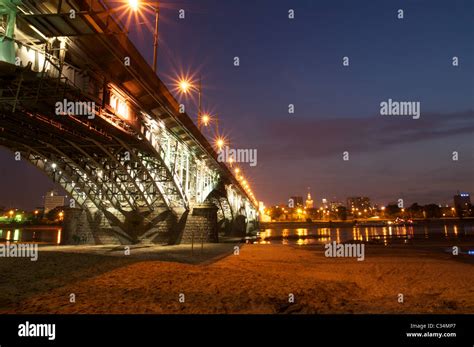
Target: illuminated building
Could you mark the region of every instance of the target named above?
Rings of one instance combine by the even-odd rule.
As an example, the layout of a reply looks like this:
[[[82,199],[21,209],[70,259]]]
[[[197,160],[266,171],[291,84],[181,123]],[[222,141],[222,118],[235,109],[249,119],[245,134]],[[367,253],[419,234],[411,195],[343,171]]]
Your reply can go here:
[[[310,192],[308,192],[307,197],[305,203],[305,207],[308,209],[310,209],[314,208],[314,205]]]
[[[65,196],[62,196],[58,195],[57,191],[52,190],[52,191],[47,192],[47,193],[44,198],[44,212],[45,214],[49,212],[51,210],[57,207],[64,206],[65,202]]]
[[[463,215],[469,213],[470,207],[471,209],[471,204],[470,195],[467,193],[461,193],[457,192],[459,193],[453,197],[455,210],[458,215]]]
[[[367,197],[351,197],[347,198],[347,206],[348,210],[361,210],[368,209],[372,207],[370,201],[371,200]]]

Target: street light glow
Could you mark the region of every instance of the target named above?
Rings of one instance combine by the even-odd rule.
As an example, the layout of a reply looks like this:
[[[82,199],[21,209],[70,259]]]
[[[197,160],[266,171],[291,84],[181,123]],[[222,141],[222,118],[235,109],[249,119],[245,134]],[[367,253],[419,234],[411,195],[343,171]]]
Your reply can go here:
[[[133,11],[137,11],[139,8],[139,0],[129,0],[129,5],[130,7]]]
[[[183,93],[187,93],[191,87],[191,85],[189,81],[185,80],[180,80],[179,83],[179,87],[180,89]]]
[[[219,150],[223,148],[221,147],[224,147],[225,143],[224,139],[222,137],[218,137],[215,142],[217,147],[218,147]]]
[[[206,126],[208,126],[210,120],[210,116],[208,114],[204,114],[203,116],[202,114],[202,123]]]

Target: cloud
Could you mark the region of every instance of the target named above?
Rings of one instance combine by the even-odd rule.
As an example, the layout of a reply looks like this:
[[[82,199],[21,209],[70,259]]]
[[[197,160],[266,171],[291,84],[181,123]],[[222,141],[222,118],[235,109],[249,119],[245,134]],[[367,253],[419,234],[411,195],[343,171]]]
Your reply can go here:
[[[405,116],[376,116],[360,118],[310,119],[297,119],[277,120],[268,124],[260,125],[262,141],[258,144],[259,156],[265,161],[290,159],[299,160],[319,158],[344,151],[361,152],[379,151],[392,146],[432,140],[467,134],[474,133],[474,110],[442,114],[436,113],[422,114],[421,118],[416,120]]]

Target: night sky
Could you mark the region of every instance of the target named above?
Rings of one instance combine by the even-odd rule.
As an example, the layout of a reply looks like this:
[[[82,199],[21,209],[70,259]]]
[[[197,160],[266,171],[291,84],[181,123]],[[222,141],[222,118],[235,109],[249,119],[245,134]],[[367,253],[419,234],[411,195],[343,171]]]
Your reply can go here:
[[[178,74],[203,75],[204,109],[218,114],[222,131],[229,138],[231,148],[258,149],[257,167],[242,166],[258,199],[269,205],[285,202],[292,195],[305,195],[309,186],[317,206],[322,198],[343,201],[349,196],[368,196],[381,205],[404,197],[406,203],[450,203],[457,190],[474,194],[474,1],[419,1],[362,1],[204,0],[200,1],[162,1],[158,63],[159,76],[171,89]],[[0,148],[0,206],[30,208],[40,205],[45,191],[53,186],[52,182],[29,164],[15,162],[10,152]],[[380,103],[389,99],[421,102],[421,116],[418,120],[408,116],[380,116]],[[151,63],[152,57],[152,35],[143,24],[139,33],[134,26],[132,36],[138,47]],[[197,101],[190,97],[179,99],[188,106],[188,114],[195,118]],[[295,20],[288,19],[288,9],[295,9]],[[349,56],[350,64],[347,68],[341,63],[344,56]],[[397,9],[404,9],[404,19],[397,19]],[[452,56],[459,57],[459,67],[452,66]],[[295,114],[288,114],[288,104],[295,104]],[[186,10],[184,20],[178,18],[178,9]],[[240,67],[233,66],[235,56],[240,57]],[[343,161],[343,151],[349,151],[349,161]],[[459,160],[452,161],[453,151],[459,152]]]

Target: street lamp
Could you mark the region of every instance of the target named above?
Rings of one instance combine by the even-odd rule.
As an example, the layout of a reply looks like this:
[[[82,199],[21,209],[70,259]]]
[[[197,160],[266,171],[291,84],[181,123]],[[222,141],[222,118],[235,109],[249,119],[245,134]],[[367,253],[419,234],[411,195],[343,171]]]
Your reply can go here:
[[[187,94],[191,88],[191,84],[188,80],[184,79],[183,79],[179,81],[179,89],[185,94]]]
[[[139,8],[139,1],[137,0],[129,0],[129,5],[132,10],[137,11]]]
[[[215,130],[216,136],[218,133],[218,118],[216,114],[211,120],[211,116],[207,113],[203,113],[202,108],[202,80],[200,75],[199,80],[198,86],[196,89],[193,84],[190,80],[186,78],[182,78],[178,80],[178,88],[180,92],[184,94],[188,94],[192,91],[197,89],[198,95],[198,117],[197,121],[198,129],[201,130],[203,125],[207,127],[211,121],[215,121]]]
[[[151,6],[153,8],[155,15],[155,25],[153,39],[153,47],[154,51],[153,60],[153,70],[156,74],[157,57],[158,49],[158,31],[159,25],[158,27],[159,19],[159,2],[157,1],[155,2],[144,2],[143,5]],[[129,7],[134,11],[139,11],[140,7],[141,4],[139,0],[129,0]]]
[[[220,150],[224,147],[225,143],[225,142],[224,138],[220,137],[217,137],[215,141],[215,143],[218,149]]]
[[[208,114],[204,114],[202,117],[202,123],[206,126],[208,126],[210,120],[210,116]]]

